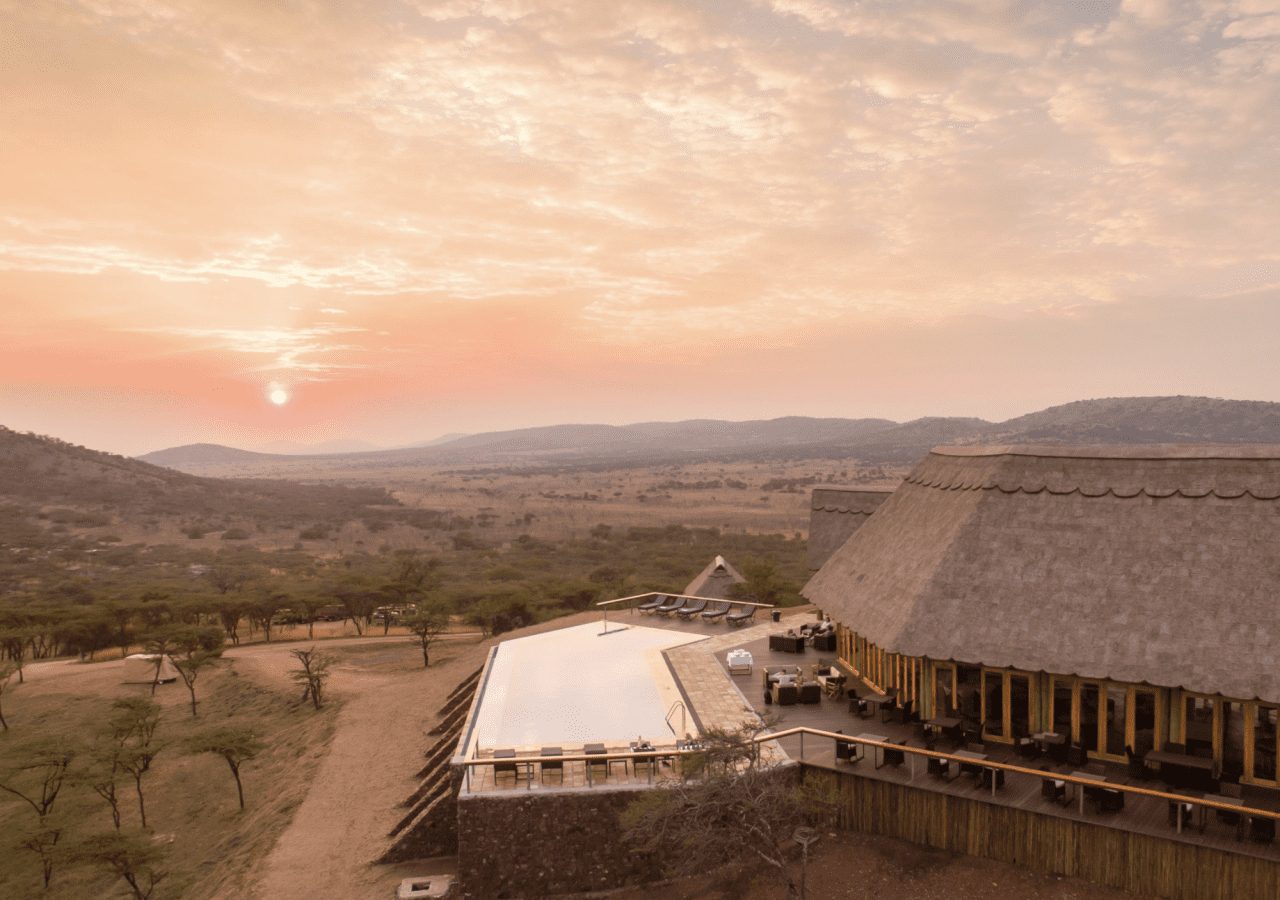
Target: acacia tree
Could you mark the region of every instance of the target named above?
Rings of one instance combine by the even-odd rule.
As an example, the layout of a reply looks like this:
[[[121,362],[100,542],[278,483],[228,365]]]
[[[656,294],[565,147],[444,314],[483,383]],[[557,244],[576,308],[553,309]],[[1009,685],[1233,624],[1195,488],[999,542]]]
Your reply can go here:
[[[794,585],[788,583],[779,571],[776,563],[773,559],[748,560],[742,567],[742,573],[745,581],[731,586],[729,591],[731,598],[765,604],[776,605],[788,596],[795,593]]]
[[[329,603],[323,598],[315,594],[307,593],[297,598],[296,605],[305,618],[308,639],[314,639],[313,626],[319,611]]]
[[[46,890],[49,888],[54,868],[58,858],[58,846],[64,829],[62,825],[50,823],[42,819],[37,827],[22,834],[17,843],[18,847],[34,854],[40,860],[43,883]]]
[[[145,802],[142,785],[143,779],[162,747],[154,737],[160,720],[160,707],[152,701],[142,698],[128,698],[116,701],[113,705],[116,712],[110,723],[113,738],[120,746],[119,767],[133,778],[138,803],[141,825],[145,830],[147,826]]]
[[[153,698],[160,682],[165,661],[170,658],[173,648],[173,644],[168,634],[163,633],[153,637],[146,642],[147,652],[154,657],[153,662],[154,670],[150,693]]]
[[[16,666],[10,662],[0,662],[0,730],[7,731],[9,727],[3,713],[3,698],[5,690],[9,685],[10,678],[16,671]]]
[[[168,873],[160,868],[164,854],[163,849],[150,840],[145,835],[120,832],[106,832],[83,840],[77,850],[76,856],[86,861],[104,865],[129,886],[136,900],[149,900],[156,888]]]
[[[58,743],[42,743],[28,748],[15,765],[11,767],[0,784],[0,789],[26,802],[36,813],[41,820],[46,818],[63,787],[75,751]]]
[[[40,859],[44,886],[48,887],[52,876],[55,860],[55,850],[63,832],[63,826],[54,822],[50,814],[67,778],[68,769],[74,757],[74,751],[58,743],[42,743],[27,749],[18,763],[11,768],[0,782],[0,789],[26,802],[37,815],[38,822],[35,828],[21,837],[17,845],[37,855]]]
[[[213,665],[222,654],[225,637],[221,630],[215,627],[184,626],[171,631],[170,640],[183,651],[183,655],[172,659],[173,664],[190,695],[191,713],[194,718],[198,713],[197,706],[196,683],[201,672]]]
[[[24,670],[25,664],[30,651],[30,641],[31,635],[27,629],[15,628],[0,633],[0,648],[16,670],[20,684],[25,682]]]
[[[379,590],[368,585],[354,583],[342,584],[334,590],[334,595],[339,601],[355,626],[358,635],[362,635],[369,624],[376,609],[383,604],[385,597]]]
[[[304,688],[302,700],[310,699],[318,711],[322,705],[323,691],[329,675],[329,669],[334,661],[332,656],[318,652],[314,646],[306,649],[296,649],[289,652],[300,662],[301,670],[290,671],[290,677]]]
[[[402,622],[418,638],[424,661],[424,668],[429,667],[429,648],[448,629],[450,620],[448,608],[443,601],[435,600],[419,605],[415,613]]]
[[[91,752],[89,768],[81,774],[80,780],[84,783],[109,805],[113,826],[118,831],[121,827],[121,819],[119,789],[119,781],[122,773],[121,760],[124,750],[123,746],[115,737],[113,733],[108,732],[94,747]]]
[[[708,749],[684,760],[686,779],[668,782],[640,794],[621,816],[627,839],[640,852],[652,855],[669,875],[678,876],[705,872],[725,863],[724,847],[737,847],[754,857],[784,884],[790,898],[805,900],[804,868],[797,879],[793,874],[785,849],[797,828],[829,817],[832,805],[827,798],[799,784],[797,769],[762,760],[752,739],[757,729],[749,727],[733,732],[710,730],[702,737]]]
[[[261,627],[266,642],[270,644],[274,616],[288,601],[288,595],[280,592],[268,591],[248,606],[250,621]]]
[[[229,726],[225,726],[196,735],[187,742],[187,751],[192,754],[212,753],[222,756],[227,763],[235,781],[240,810],[244,810],[245,806],[240,770],[242,764],[255,758],[266,746],[248,729]]]

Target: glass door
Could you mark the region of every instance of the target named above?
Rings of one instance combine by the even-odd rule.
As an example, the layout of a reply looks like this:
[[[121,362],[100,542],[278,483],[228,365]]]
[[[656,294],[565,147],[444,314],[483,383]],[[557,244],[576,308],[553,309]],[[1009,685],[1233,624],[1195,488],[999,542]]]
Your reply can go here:
[[[1097,753],[1100,749],[1099,741],[1101,732],[1099,717],[1099,709],[1103,693],[1101,686],[1095,682],[1080,682],[1079,742],[1088,752]]]
[[[1073,710],[1075,698],[1074,684],[1071,680],[1054,677],[1052,684],[1052,698],[1051,725],[1053,732],[1063,735],[1074,741],[1078,739],[1073,726]]]
[[[955,675],[954,667],[948,664],[934,663],[934,689],[933,693],[934,717],[947,717],[955,714],[956,708],[954,703]]]
[[[1008,740],[1008,735],[1005,728],[1005,673],[997,670],[982,670],[982,720],[984,737],[999,740]]]
[[[1280,723],[1280,712],[1274,707],[1259,705],[1255,709],[1252,719],[1252,776],[1254,780],[1275,783],[1277,779],[1276,753],[1277,749],[1277,728]]]
[[[1016,673],[1009,673],[1008,678],[1009,713],[1008,734],[1015,739],[1029,736],[1032,732],[1031,685],[1029,676]]]

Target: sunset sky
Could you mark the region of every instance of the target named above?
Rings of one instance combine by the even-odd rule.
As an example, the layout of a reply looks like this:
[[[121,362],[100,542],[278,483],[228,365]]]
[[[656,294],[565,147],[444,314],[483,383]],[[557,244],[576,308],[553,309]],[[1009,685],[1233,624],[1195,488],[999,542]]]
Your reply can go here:
[[[463,432],[542,424],[714,417],[975,415],[996,420],[1080,397],[1180,393],[1280,401],[1280,2],[1273,0],[1094,2],[856,2],[852,0],[325,2],[270,0],[0,2],[0,423],[127,454],[203,440],[250,447],[356,438],[388,447]]]

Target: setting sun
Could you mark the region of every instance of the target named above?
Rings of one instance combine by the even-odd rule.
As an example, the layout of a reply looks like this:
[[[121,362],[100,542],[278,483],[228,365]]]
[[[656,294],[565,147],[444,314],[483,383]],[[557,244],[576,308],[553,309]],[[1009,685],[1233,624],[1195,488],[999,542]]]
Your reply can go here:
[[[268,398],[273,405],[280,406],[286,405],[290,398],[290,394],[285,388],[278,386],[274,386],[269,389]]]

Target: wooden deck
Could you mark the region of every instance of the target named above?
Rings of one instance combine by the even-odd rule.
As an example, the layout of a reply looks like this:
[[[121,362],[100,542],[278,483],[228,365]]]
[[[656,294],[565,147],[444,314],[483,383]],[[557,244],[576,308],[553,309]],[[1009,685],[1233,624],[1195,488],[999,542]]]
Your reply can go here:
[[[880,781],[901,784],[981,802],[1141,834],[1280,863],[1280,846],[1237,838],[1237,827],[1220,821],[1213,811],[1208,811],[1201,831],[1201,810],[1196,810],[1193,827],[1185,827],[1180,835],[1169,822],[1167,802],[1156,798],[1126,795],[1124,810],[1112,813],[1098,813],[1087,803],[1083,815],[1069,785],[1066,805],[1042,797],[1040,778],[1011,774],[993,796],[991,789],[978,786],[974,777],[962,775],[946,781],[927,774],[923,760],[915,760],[913,776],[911,756],[903,766],[877,766],[872,752],[859,762],[836,762],[834,741],[794,736],[779,741],[790,757],[810,767]],[[883,735],[895,740],[906,739],[911,746],[924,747],[914,727],[883,723],[879,716],[861,718],[849,712],[847,698],[824,699],[818,704],[778,707],[764,704],[763,666],[801,665],[807,668],[833,656],[808,649],[803,655],[769,651],[767,637],[741,645],[753,654],[754,673],[731,677],[756,712],[773,714],[777,731],[801,725],[853,735],[867,733]],[[1080,767],[1054,764],[1046,758],[1028,760],[1017,756],[1010,746],[988,741],[985,751],[993,761],[1068,773]],[[1162,790],[1162,783],[1130,781],[1124,766],[1106,765],[1109,779]],[[950,742],[941,741],[937,749],[950,750]],[[718,655],[719,664],[727,669],[723,654]]]

